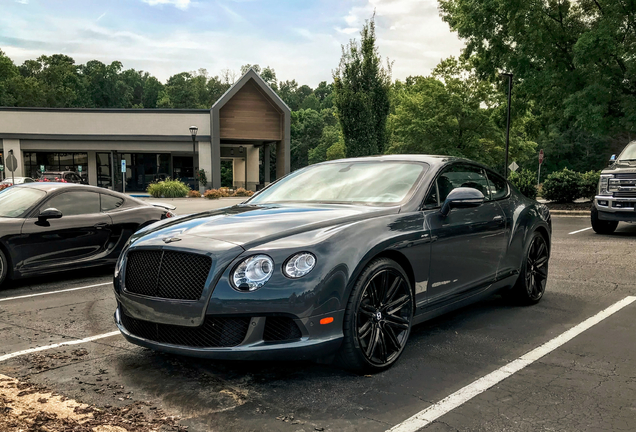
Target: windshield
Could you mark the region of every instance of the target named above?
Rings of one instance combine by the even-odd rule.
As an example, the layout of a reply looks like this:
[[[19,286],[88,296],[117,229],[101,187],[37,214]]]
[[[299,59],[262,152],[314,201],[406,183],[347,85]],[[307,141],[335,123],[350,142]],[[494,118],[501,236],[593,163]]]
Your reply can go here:
[[[23,187],[11,187],[0,193],[0,217],[18,218],[26,211],[44,197],[46,193],[40,190]]]
[[[636,160],[636,143],[631,143],[626,147],[620,155],[618,159],[621,160]]]
[[[249,204],[257,204],[281,202],[312,202],[377,204],[384,205],[402,202],[411,192],[422,174],[428,169],[428,165],[422,163],[400,162],[342,162],[311,166],[293,173],[273,185],[249,200]]]

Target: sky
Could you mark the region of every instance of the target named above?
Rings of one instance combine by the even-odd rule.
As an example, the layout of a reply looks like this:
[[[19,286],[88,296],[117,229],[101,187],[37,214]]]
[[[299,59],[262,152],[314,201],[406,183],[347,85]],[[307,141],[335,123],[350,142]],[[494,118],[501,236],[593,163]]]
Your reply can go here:
[[[106,0],[0,0],[0,48],[18,64],[45,54],[63,53],[73,57],[78,64],[94,59],[107,63],[118,60],[126,67],[148,71],[162,81],[179,72],[206,69],[211,76],[218,75],[225,69],[238,71],[243,64],[256,64],[273,67],[279,80],[292,80],[315,87],[321,81],[332,81],[332,70],[338,66],[343,45],[353,38],[357,38],[364,22],[376,12],[376,29],[379,51],[383,58],[393,61],[393,79],[403,79],[411,75],[427,75],[444,57],[459,55],[463,44],[440,18],[436,0]]]

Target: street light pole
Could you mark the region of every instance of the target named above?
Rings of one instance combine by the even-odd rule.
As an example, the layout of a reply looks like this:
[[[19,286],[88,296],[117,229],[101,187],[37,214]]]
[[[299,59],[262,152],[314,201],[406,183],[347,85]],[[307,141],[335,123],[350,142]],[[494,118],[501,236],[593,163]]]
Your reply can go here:
[[[508,174],[509,146],[510,133],[511,115],[511,99],[512,83],[513,73],[502,73],[499,75],[508,77],[508,90],[507,113],[507,124],[506,135],[505,158],[505,163],[504,170],[506,179],[508,178]]]
[[[196,151],[196,136],[198,131],[198,127],[196,126],[190,126],[189,130],[192,138],[193,147],[193,151],[192,155],[193,159],[193,177],[196,185],[197,182],[196,169],[195,163]]]

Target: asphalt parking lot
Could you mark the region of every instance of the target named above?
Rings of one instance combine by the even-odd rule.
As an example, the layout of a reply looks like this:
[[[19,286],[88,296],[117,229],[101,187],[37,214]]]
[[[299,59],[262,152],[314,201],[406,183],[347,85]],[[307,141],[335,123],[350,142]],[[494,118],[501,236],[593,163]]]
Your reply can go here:
[[[115,307],[110,270],[58,275],[10,283],[0,294],[0,374],[48,388],[64,397],[101,408],[128,407],[141,410],[146,415],[176,416],[178,424],[192,431],[271,431],[383,431],[387,430],[466,431],[628,431],[636,429],[636,302],[628,304],[636,293],[635,263],[636,225],[621,224],[613,236],[598,236],[589,227],[588,217],[555,217],[549,281],[544,299],[535,307],[512,307],[498,296],[415,327],[403,356],[391,370],[372,376],[358,376],[324,365],[311,363],[259,362],[212,362],[161,354],[126,343],[117,333],[112,317]],[[466,397],[477,381],[516,360],[621,300],[625,307],[610,314],[572,338],[554,346],[548,353],[490,387]],[[428,408],[437,410],[442,414],[427,424],[406,420]],[[35,351],[39,348],[92,337],[101,336],[93,341]],[[452,394],[464,395],[464,402],[453,405],[443,401]]]

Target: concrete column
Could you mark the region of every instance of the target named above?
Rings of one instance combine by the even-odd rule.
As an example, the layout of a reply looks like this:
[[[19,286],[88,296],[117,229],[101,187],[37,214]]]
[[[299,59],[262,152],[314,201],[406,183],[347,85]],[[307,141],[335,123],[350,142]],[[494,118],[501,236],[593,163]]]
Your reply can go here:
[[[3,139],[3,153],[5,168],[5,178],[11,178],[12,174],[6,167],[6,161],[10,150],[13,150],[13,154],[17,161],[17,168],[13,175],[13,176],[18,177],[24,176],[23,156],[21,149],[21,144],[19,139]]]
[[[245,160],[241,158],[233,158],[233,187],[235,188],[240,187],[244,187],[245,179]]]
[[[246,189],[254,191],[256,190],[256,186],[259,182],[259,148],[254,146],[246,146],[247,168],[247,185]]]
[[[264,144],[263,149],[263,159],[264,181],[264,185],[266,186],[270,183],[271,179],[270,172],[270,151],[269,144]]]
[[[88,180],[90,185],[97,186],[98,184],[97,160],[95,151],[88,151]]]
[[[290,145],[288,140],[283,140],[276,143],[276,178],[280,178],[289,173],[290,171]]]
[[[199,141],[198,144],[198,164],[199,168],[205,171],[207,182],[210,183],[212,179],[212,174],[213,170],[212,163],[212,147],[210,142],[203,142]],[[202,193],[209,188],[207,184],[204,185],[200,184],[199,187],[199,191]]]

